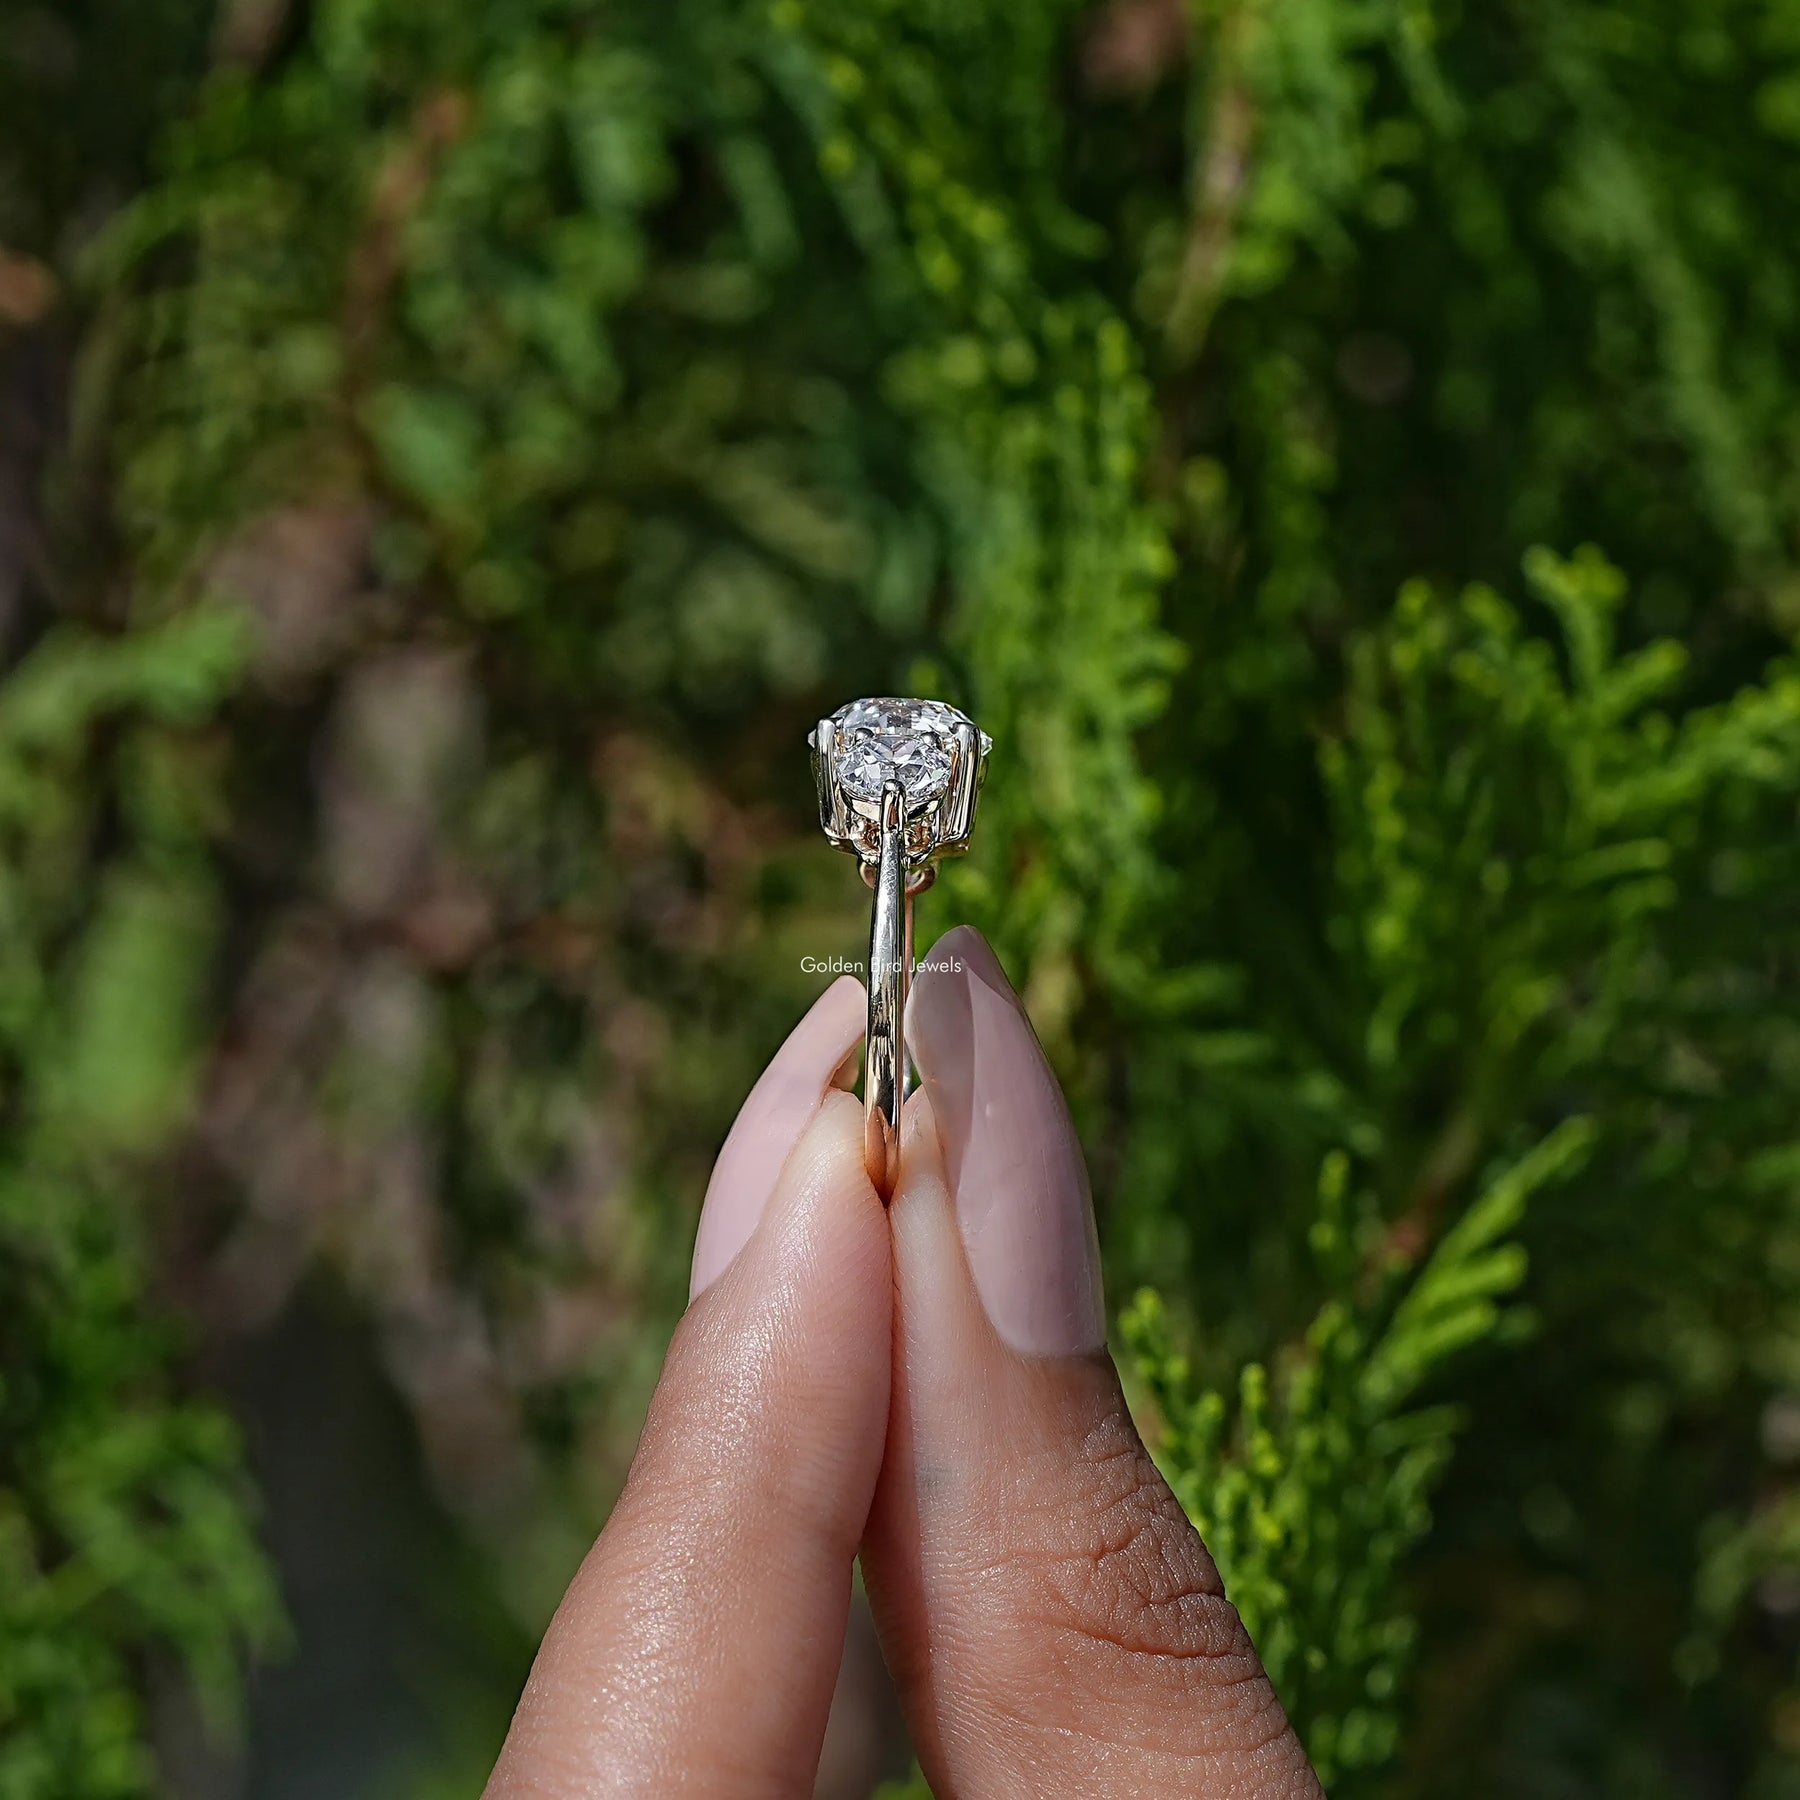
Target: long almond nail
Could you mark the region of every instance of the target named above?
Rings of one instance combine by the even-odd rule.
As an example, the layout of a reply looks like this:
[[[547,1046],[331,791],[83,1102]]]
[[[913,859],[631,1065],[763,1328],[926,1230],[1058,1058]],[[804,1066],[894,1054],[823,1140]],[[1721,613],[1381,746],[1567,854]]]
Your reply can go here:
[[[716,1160],[699,1221],[691,1273],[690,1300],[698,1295],[721,1275],[754,1232],[791,1151],[819,1111],[824,1098],[866,1028],[866,996],[855,977],[843,976],[822,995],[785,1040],[746,1099]]]
[[[988,1315],[1000,1336],[1018,1351],[1040,1355],[1076,1355],[1101,1349],[1106,1338],[1097,1238],[1086,1166],[1061,1091],[1016,995],[988,944],[972,927],[957,927],[938,941],[915,977],[908,1014],[908,1041],[931,1105],[973,1277]]]

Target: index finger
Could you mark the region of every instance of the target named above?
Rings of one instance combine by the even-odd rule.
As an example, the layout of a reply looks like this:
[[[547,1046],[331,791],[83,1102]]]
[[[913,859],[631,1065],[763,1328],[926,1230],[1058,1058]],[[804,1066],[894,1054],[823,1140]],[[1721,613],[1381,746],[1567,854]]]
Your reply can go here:
[[[887,1222],[863,1168],[860,1107],[832,1086],[834,1072],[863,1031],[863,991],[847,980],[826,994],[785,1045],[741,1114],[710,1189],[696,1281],[704,1286],[674,1337],[626,1489],[553,1620],[487,1791],[487,1800],[575,1800],[576,1795],[810,1794],[842,1648],[854,1555],[866,1521],[882,1451],[888,1399],[891,1281]]]

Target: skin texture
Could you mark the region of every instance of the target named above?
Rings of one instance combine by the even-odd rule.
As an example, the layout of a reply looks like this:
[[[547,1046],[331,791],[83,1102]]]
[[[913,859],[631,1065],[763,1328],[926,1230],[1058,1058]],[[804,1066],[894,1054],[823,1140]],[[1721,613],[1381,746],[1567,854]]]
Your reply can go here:
[[[860,1103],[841,1091],[852,1008],[841,983],[803,1020],[748,1103],[709,1190],[691,1306],[672,1343],[627,1489],[553,1621],[487,1792],[489,1800],[570,1800],[617,1795],[808,1796],[842,1647],[857,1552],[922,1764],[939,1800],[1061,1795],[1298,1800],[1321,1793],[1206,1551],[1140,1444],[1104,1349],[1087,1178],[1055,1083],[996,960],[972,932],[942,940],[908,1014],[923,1088],[906,1107],[901,1187],[884,1213],[862,1167]]]

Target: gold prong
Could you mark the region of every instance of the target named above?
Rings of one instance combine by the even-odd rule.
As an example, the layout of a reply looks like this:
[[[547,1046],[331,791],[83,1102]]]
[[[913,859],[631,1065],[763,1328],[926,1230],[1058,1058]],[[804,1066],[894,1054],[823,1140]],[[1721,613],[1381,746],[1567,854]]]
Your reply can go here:
[[[842,845],[851,837],[844,796],[837,778],[836,755],[836,727],[831,717],[822,717],[816,724],[811,740],[821,825],[824,832],[835,843]]]
[[[961,718],[954,728],[957,753],[950,794],[947,798],[943,836],[946,846],[965,847],[972,830],[981,766],[980,734],[971,721]]]

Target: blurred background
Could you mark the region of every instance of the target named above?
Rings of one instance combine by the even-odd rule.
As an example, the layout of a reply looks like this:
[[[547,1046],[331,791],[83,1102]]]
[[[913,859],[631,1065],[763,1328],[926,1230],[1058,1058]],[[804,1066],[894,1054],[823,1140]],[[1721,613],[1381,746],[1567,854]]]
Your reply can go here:
[[[857,693],[928,692],[966,706],[997,740],[975,853],[920,904],[922,938],[969,918],[994,938],[1072,1095],[1095,1177],[1120,1356],[1147,1434],[1209,1542],[1334,1795],[1666,1800],[1800,1795],[1800,406],[1800,4],[1785,0],[321,0],[0,0],[0,1796],[5,1800],[441,1800],[478,1793],[545,1618],[613,1498],[675,1317],[705,1174],[742,1093],[822,982],[801,959],[862,953],[865,896],[816,832],[803,733]],[[910,1757],[859,1614],[820,1792],[906,1782]]]

